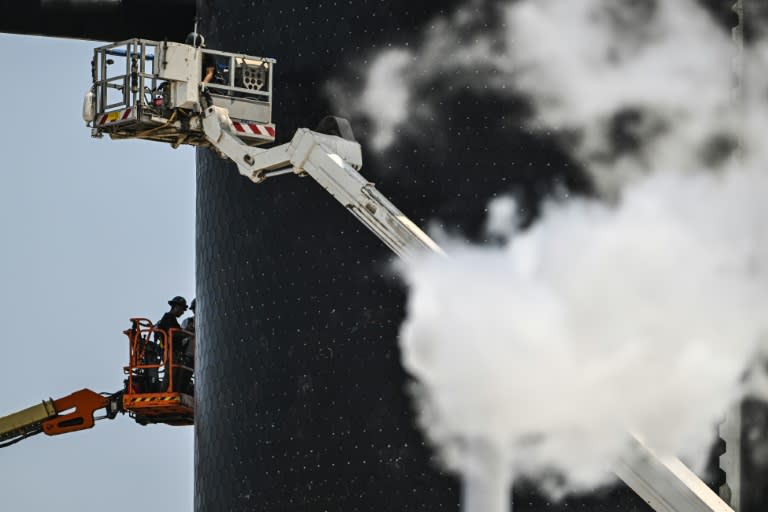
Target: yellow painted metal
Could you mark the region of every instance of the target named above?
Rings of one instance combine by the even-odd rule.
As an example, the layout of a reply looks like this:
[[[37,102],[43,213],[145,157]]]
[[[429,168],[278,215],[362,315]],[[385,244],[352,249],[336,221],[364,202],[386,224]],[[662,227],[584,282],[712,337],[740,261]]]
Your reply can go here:
[[[12,437],[26,433],[34,426],[56,415],[57,413],[53,404],[53,400],[47,400],[39,404],[0,418],[0,439]]]

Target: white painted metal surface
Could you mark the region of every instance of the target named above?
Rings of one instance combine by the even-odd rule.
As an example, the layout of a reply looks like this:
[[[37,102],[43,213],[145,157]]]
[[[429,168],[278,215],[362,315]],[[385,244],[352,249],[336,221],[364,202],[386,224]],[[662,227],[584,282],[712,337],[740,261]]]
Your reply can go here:
[[[621,459],[614,469],[616,474],[657,512],[734,512],[727,504],[676,457],[659,456],[636,437],[631,437],[631,452]]]
[[[442,249],[425,233],[412,222],[356,170],[363,166],[360,145],[356,142],[303,129],[298,130],[290,143],[268,149],[261,149],[247,146],[234,135],[225,109],[213,106],[206,109],[203,123],[204,131],[209,141],[219,153],[235,162],[240,173],[257,183],[277,174],[284,174],[283,169],[297,174],[310,176],[315,180],[364,224],[392,250],[400,257],[408,257],[425,250],[443,254]]]

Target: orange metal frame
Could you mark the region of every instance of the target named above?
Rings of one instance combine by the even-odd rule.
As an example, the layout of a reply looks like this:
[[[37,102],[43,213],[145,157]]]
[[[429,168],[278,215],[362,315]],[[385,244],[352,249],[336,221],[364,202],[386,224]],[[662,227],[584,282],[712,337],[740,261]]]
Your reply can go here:
[[[185,425],[193,423],[194,403],[192,396],[179,391],[176,386],[179,370],[193,371],[193,369],[174,360],[173,342],[174,334],[178,333],[193,337],[193,333],[180,329],[171,329],[167,331],[157,328],[147,318],[131,318],[132,327],[124,332],[130,340],[130,352],[129,365],[123,368],[128,377],[123,402],[124,409],[140,423],[165,423],[173,425]],[[156,384],[150,388],[151,383]]]

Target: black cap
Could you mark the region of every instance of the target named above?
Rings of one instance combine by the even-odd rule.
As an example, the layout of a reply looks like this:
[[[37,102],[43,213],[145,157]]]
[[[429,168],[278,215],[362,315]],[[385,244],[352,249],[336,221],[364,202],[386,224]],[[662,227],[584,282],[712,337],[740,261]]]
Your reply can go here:
[[[183,306],[184,310],[188,309],[187,303],[185,298],[181,296],[177,296],[168,301],[168,304],[172,306],[177,304]]]

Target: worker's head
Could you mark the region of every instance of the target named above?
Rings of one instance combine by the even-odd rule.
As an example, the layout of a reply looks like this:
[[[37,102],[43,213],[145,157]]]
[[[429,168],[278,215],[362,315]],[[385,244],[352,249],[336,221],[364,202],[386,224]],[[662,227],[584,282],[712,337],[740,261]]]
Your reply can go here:
[[[205,41],[203,36],[195,32],[191,32],[186,36],[185,43],[194,47],[200,47],[205,48]]]
[[[196,298],[193,298],[190,304],[189,309],[195,312],[196,306]]]
[[[184,297],[181,296],[177,296],[168,301],[168,303],[171,307],[171,311],[176,317],[180,316],[188,309],[186,301]]]

